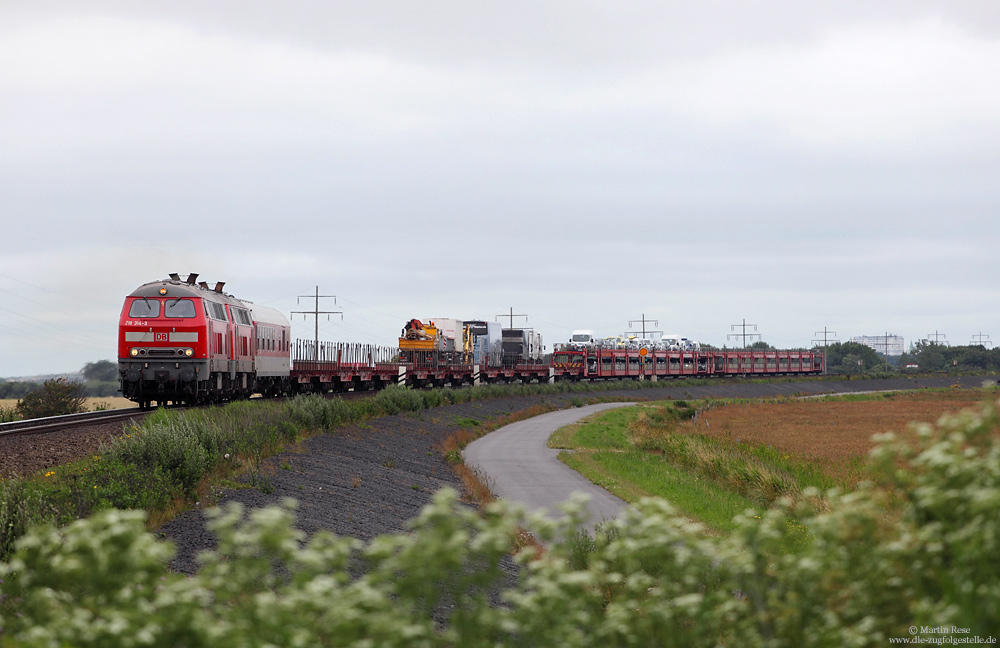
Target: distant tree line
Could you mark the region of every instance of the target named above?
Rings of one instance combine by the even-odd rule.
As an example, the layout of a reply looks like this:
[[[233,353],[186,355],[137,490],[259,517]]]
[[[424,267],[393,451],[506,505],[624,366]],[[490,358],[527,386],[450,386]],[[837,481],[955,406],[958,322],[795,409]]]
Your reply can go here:
[[[888,356],[888,364],[884,355],[863,344],[851,342],[830,344],[825,348],[827,373],[852,374],[861,374],[885,371],[887,363],[889,371],[906,371],[908,365],[916,365],[913,370],[937,372],[1000,372],[1000,348],[988,349],[981,345],[959,346],[952,347],[922,340],[911,347],[910,351],[899,356]],[[824,351],[824,347],[815,347],[815,350]]]
[[[900,366],[904,367],[908,364],[917,364],[921,370],[938,371],[1000,371],[1000,348],[987,349],[984,345],[948,346],[925,340],[921,340],[911,348],[910,353],[905,353],[899,358]]]
[[[0,399],[14,399],[21,398],[31,392],[36,390],[40,387],[40,383],[27,381],[0,381]]]
[[[827,372],[833,374],[855,375],[904,371],[954,372],[1000,372],[1000,348],[987,349],[984,345],[950,346],[922,340],[911,347],[910,351],[899,356],[889,356],[887,361],[885,355],[866,345],[854,342],[835,343],[825,346],[815,346],[812,350],[825,352]],[[765,341],[759,340],[746,347],[749,351],[773,350],[776,348]],[[705,348],[712,348],[707,345],[701,345]]]
[[[106,360],[86,363],[80,372],[84,381],[76,384],[81,385],[83,397],[107,397],[117,395],[119,387],[116,363]],[[20,381],[0,381],[0,399],[22,399],[32,393],[42,389],[43,383],[19,380]]]
[[[987,349],[984,345],[950,346],[922,340],[911,347],[910,351],[899,356],[889,356],[887,361],[885,355],[866,345],[854,342],[835,343],[825,346],[816,346],[811,350],[825,352],[827,373],[853,375],[889,373],[908,371],[963,373],[974,372],[1000,372],[1000,348]],[[776,350],[774,346],[761,339],[746,346],[747,350],[759,351]],[[702,343],[702,349],[730,349],[726,346],[718,347]]]
[[[829,345],[825,348],[827,373],[832,373],[853,375],[885,370],[886,363],[885,357],[870,347],[863,344],[852,342],[836,343]],[[889,368],[893,367],[892,359],[890,358]],[[817,350],[824,351],[823,347],[817,347]]]

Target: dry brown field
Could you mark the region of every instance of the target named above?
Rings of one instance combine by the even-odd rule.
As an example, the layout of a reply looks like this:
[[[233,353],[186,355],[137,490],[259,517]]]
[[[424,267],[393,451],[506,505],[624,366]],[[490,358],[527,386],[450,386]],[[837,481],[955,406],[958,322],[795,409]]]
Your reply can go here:
[[[725,405],[702,412],[693,431],[718,439],[768,445],[800,458],[822,464],[827,463],[839,464],[864,457],[873,446],[872,435],[886,432],[908,434],[911,422],[936,423],[942,415],[977,406],[985,400],[983,392],[968,390],[905,392],[871,400],[803,400]]]
[[[121,409],[125,408],[136,407],[135,403],[119,396],[112,396],[108,397],[90,397],[86,398],[85,407],[88,412],[94,410],[99,406],[105,406],[109,409]],[[0,407],[8,409],[12,409],[16,406],[18,399],[0,399]]]

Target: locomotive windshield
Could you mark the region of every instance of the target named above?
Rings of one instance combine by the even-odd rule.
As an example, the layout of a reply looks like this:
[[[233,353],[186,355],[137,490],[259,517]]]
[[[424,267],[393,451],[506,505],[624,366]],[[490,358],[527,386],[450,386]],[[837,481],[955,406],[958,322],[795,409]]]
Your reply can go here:
[[[139,298],[132,302],[129,308],[129,317],[140,319],[151,319],[160,317],[161,311],[161,299]],[[163,299],[163,316],[170,318],[191,318],[196,317],[196,308],[192,299]]]
[[[131,305],[129,311],[129,317],[136,318],[155,318],[159,316],[160,312],[160,304],[159,300],[153,300],[146,298],[142,298],[134,301]]]
[[[165,317],[180,318],[189,318],[197,316],[194,303],[191,299],[174,299],[166,301],[164,313]]]

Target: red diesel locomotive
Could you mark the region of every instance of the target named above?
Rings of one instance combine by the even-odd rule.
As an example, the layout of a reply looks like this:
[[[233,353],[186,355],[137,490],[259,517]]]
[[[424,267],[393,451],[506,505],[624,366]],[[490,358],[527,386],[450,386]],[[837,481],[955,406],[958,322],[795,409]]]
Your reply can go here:
[[[291,332],[287,318],[277,310],[245,302],[223,292],[223,281],[211,288],[192,274],[184,280],[172,273],[169,279],[144,284],[127,296],[120,316],[118,348],[119,377],[122,395],[148,408],[153,400],[160,404],[169,402],[190,404],[249,397],[253,393],[272,395],[289,391]]]

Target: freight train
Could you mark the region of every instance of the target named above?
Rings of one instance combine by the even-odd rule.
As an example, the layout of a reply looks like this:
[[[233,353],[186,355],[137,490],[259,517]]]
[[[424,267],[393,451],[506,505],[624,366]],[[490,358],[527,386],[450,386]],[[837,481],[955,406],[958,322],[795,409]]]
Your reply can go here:
[[[247,398],[256,393],[265,396],[377,389],[394,383],[413,387],[474,385],[484,382],[553,382],[559,380],[647,379],[723,376],[809,375],[823,373],[823,354],[815,351],[749,351],[685,349],[662,346],[579,344],[562,346],[550,354],[542,354],[541,337],[527,329],[501,329],[497,323],[477,320],[409,320],[396,347],[292,340],[289,321],[280,311],[238,299],[224,292],[224,281],[210,286],[192,273],[185,279],[173,273],[166,279],[143,284],[126,297],[119,320],[118,365],[121,394],[145,408],[170,403],[198,404]]]

